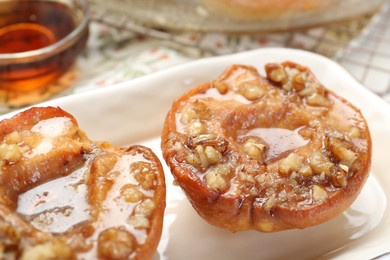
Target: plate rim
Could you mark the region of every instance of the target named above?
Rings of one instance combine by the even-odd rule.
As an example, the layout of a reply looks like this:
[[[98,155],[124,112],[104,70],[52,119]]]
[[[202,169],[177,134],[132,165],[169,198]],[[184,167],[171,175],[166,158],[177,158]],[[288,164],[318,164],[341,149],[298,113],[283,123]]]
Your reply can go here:
[[[119,92],[132,92],[143,91],[142,86],[163,77],[173,75],[182,71],[186,71],[196,67],[200,67],[204,64],[208,64],[231,63],[232,60],[245,60],[246,57],[254,56],[259,57],[264,53],[278,53],[277,55],[285,54],[288,57],[295,57],[304,56],[312,61],[332,67],[345,76],[345,80],[356,86],[360,86],[356,89],[363,96],[367,98],[372,102],[390,112],[390,105],[384,100],[365,87],[343,67],[335,61],[315,53],[301,50],[286,48],[262,48],[264,49],[253,50],[234,54],[215,57],[210,57],[184,63],[165,69],[134,79],[115,84],[98,89],[77,93],[67,96],[54,99],[40,103],[24,108],[16,110],[0,116],[0,119],[7,118],[19,112],[27,109],[33,106],[58,106],[58,104],[63,104],[70,103],[87,98],[91,99],[95,96],[103,96],[108,93]],[[390,227],[390,219],[389,214],[387,214],[381,224],[376,227],[385,225],[388,230]],[[336,256],[332,254],[332,257],[336,257],[347,258],[350,252],[346,251]],[[387,244],[383,244],[385,248],[390,248],[390,240]],[[375,252],[383,249],[381,246],[377,246]],[[388,199],[386,208],[389,208],[390,203]],[[387,120],[390,122],[390,116],[386,115]],[[364,115],[364,107],[361,109]],[[367,255],[375,253],[367,252]],[[387,197],[390,198],[389,194],[386,193]],[[293,60],[290,58],[287,60]]]

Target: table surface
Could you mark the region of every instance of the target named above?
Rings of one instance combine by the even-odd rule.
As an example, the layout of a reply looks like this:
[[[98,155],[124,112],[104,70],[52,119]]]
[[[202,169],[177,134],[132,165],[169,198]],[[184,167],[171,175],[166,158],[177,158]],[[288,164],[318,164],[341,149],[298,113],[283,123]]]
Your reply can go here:
[[[174,66],[205,57],[215,56],[268,47],[287,47],[308,50],[328,57],[338,62],[354,75],[365,86],[382,97],[390,103],[390,0],[386,1],[382,8],[376,13],[345,22],[300,31],[264,34],[236,35],[220,33],[187,33],[160,31],[135,25],[130,21],[124,20],[113,11],[108,10],[94,4],[91,0],[91,13],[90,36],[85,50],[73,70],[62,78],[51,90],[58,91],[71,84],[71,87],[52,96],[53,98],[111,86],[116,83],[126,81]],[[10,108],[5,106],[1,112],[6,112]]]
[[[390,103],[390,0],[387,0],[381,9],[372,16],[366,16],[346,22],[301,31],[267,34],[235,35],[226,35],[222,33],[172,33],[139,27],[117,15],[114,11],[105,9],[92,3],[92,15],[91,34],[85,54],[79,61],[78,65],[81,71],[80,77],[72,91],[79,92],[110,85],[152,73],[159,70],[204,57],[234,53],[247,50],[268,47],[285,47],[303,49],[321,54],[337,61],[354,75],[364,85]]]

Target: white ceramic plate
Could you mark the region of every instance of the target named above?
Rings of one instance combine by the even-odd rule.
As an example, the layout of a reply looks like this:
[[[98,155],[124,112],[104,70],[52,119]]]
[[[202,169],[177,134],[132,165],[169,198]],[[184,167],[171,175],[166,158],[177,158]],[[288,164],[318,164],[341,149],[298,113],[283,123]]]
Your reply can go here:
[[[47,102],[41,105],[60,106],[75,116],[90,138],[96,140],[107,140],[118,145],[143,144],[150,147],[161,158],[159,137],[165,115],[174,99],[190,87],[218,77],[231,63],[247,64],[255,66],[263,73],[264,63],[291,60],[309,67],[325,85],[361,108],[369,124],[373,140],[373,154],[372,173],[361,194],[353,205],[341,215],[324,224],[302,230],[293,230],[274,233],[261,233],[253,231],[233,233],[211,226],[201,219],[192,208],[180,189],[172,184],[173,179],[168,168],[165,169],[167,184],[167,205],[163,233],[155,259],[301,259],[314,258],[367,259],[377,256],[390,249],[390,218],[389,214],[390,184],[390,163],[388,158],[390,153],[390,107],[381,99],[364,88],[341,67],[329,59],[310,53],[296,50],[273,48],[242,53],[234,55],[195,61],[134,80],[103,89],[71,96]]]

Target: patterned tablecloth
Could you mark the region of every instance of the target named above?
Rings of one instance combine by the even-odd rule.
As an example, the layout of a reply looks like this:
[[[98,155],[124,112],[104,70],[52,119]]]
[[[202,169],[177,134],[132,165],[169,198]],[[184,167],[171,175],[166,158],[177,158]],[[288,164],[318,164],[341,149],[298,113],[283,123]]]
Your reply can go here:
[[[305,31],[288,32],[272,34],[228,35],[220,33],[186,33],[178,35],[194,45],[190,47],[173,42],[132,32],[123,27],[118,27],[93,19],[90,25],[90,36],[85,50],[74,68],[62,78],[45,93],[38,93],[41,99],[72,94],[104,87],[145,75],[170,67],[204,57],[234,53],[247,50],[268,47],[288,47],[309,50],[334,59],[344,66],[366,86],[390,102],[390,0],[375,16],[366,16],[350,21],[326,27],[313,28]],[[13,108],[23,105],[23,99],[16,99],[8,98],[8,103],[0,107],[0,112],[6,112]]]
[[[134,33],[126,30],[125,26],[117,26],[108,19],[103,19],[103,23],[91,22],[91,33],[86,51],[78,62],[79,74],[76,82],[70,92],[75,93],[114,84],[152,73],[159,70],[204,57],[234,53],[247,50],[268,47],[287,47],[308,50],[324,55],[335,60],[345,67],[359,80],[370,89],[390,102],[390,0],[384,4],[382,9],[372,16],[360,17],[356,19],[326,27],[321,27],[300,31],[271,34],[227,35],[220,33],[191,33],[175,35],[185,39],[196,47],[190,47],[151,37]]]

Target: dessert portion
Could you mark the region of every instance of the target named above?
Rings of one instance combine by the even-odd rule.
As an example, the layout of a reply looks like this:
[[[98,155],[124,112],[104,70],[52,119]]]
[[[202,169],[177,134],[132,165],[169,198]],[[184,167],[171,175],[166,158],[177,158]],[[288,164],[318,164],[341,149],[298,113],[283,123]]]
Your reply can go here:
[[[0,258],[12,259],[149,259],[153,257],[161,235],[165,202],[165,182],[162,168],[158,159],[150,149],[137,145],[124,148],[116,147],[106,142],[92,142],[79,127],[74,117],[59,108],[49,107],[28,109],[9,119],[0,121]]]
[[[371,162],[371,139],[367,124],[360,111],[346,100],[324,87],[308,68],[291,62],[271,63],[265,66],[266,76],[262,77],[254,67],[239,65],[233,65],[217,79],[195,87],[177,99],[168,113],[163,129],[161,146],[164,158],[169,166],[174,177],[198,213],[210,224],[233,231],[252,229],[265,232],[269,232],[297,228],[304,228],[322,223],[340,214],[349,207],[359,194],[369,174]]]

